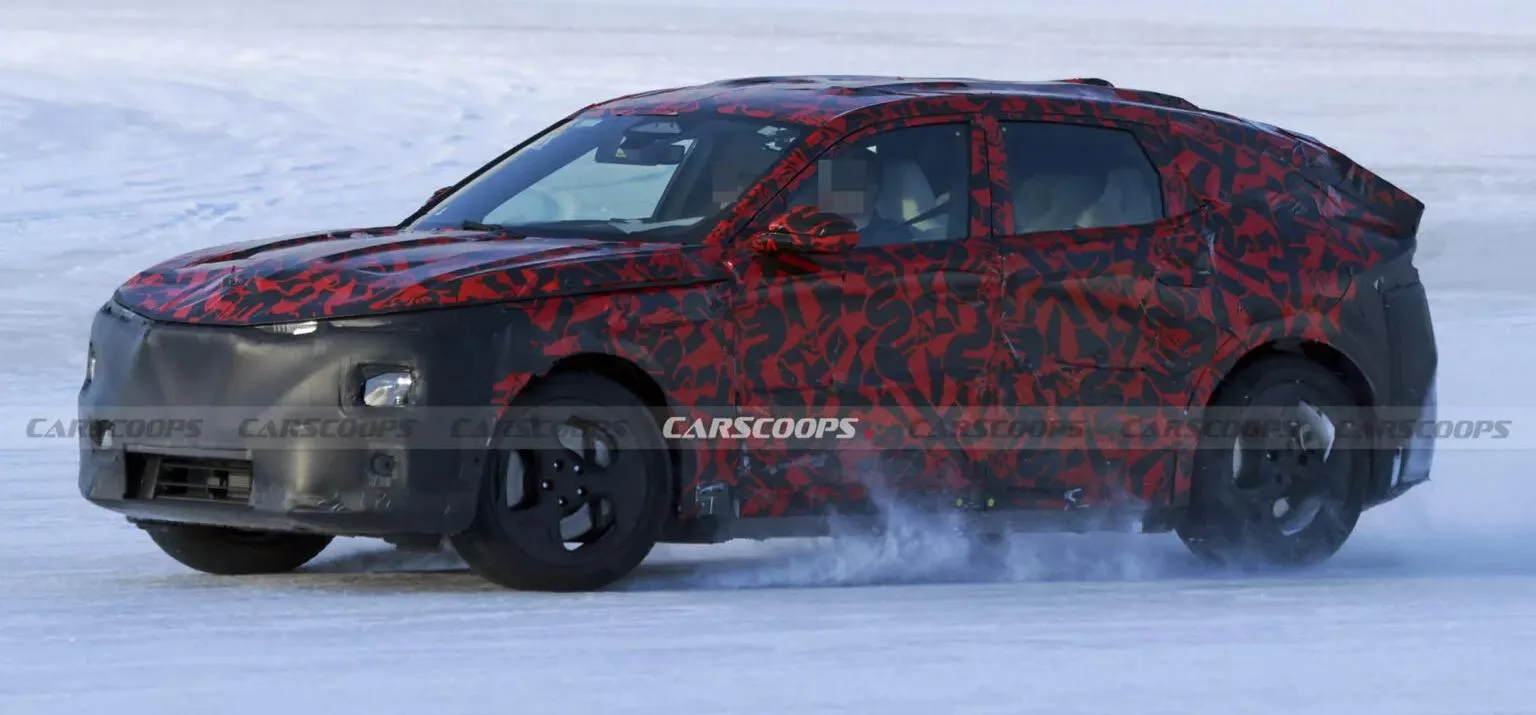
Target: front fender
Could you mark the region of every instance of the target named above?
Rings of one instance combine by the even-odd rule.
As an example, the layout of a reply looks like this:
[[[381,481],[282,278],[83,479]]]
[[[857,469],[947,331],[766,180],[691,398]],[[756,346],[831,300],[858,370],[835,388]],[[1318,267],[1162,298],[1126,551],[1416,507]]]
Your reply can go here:
[[[692,420],[719,416],[722,410],[733,410],[734,358],[729,348],[732,331],[726,308],[727,284],[722,282],[639,292],[548,299],[507,306],[500,358],[490,400],[503,410],[540,378],[574,361],[626,362],[655,384],[670,414]],[[681,455],[679,467],[680,494],[689,494],[701,482],[731,479],[739,455],[726,442],[696,441],[672,445]],[[692,501],[683,499],[685,512]]]

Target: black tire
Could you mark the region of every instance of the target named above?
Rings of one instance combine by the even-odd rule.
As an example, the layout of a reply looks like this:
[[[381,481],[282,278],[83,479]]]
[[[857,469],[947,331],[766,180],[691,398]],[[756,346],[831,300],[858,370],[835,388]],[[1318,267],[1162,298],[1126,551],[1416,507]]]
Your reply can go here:
[[[1363,495],[1372,455],[1355,443],[1336,448],[1341,431],[1357,436],[1364,413],[1345,384],[1328,369],[1296,355],[1264,358],[1231,377],[1212,400],[1207,427],[1202,435],[1195,459],[1189,509],[1176,531],[1193,553],[1218,566],[1245,570],[1302,567],[1322,562],[1338,551],[1351,535],[1362,512]],[[1242,424],[1244,437],[1227,427]],[[1293,423],[1307,426],[1291,434]]]
[[[452,537],[452,545],[473,571],[496,584],[517,590],[565,592],[599,590],[626,576],[647,557],[661,537],[670,515],[674,489],[671,462],[661,431],[645,402],[616,381],[592,373],[562,373],[536,384],[514,403],[512,419],[524,427],[498,430],[498,434],[518,434],[520,442],[494,452],[493,468],[482,480],[478,510],[470,529]],[[573,451],[554,434],[554,427],[581,429],[581,452]],[[581,534],[566,534],[567,520],[589,524]],[[596,445],[606,444],[606,459]],[[515,473],[508,472],[516,459]]]
[[[249,531],[202,525],[157,523],[140,525],[160,549],[181,564],[202,572],[219,575],[247,575],[285,573],[303,566],[323,551],[334,538],[327,535]]]

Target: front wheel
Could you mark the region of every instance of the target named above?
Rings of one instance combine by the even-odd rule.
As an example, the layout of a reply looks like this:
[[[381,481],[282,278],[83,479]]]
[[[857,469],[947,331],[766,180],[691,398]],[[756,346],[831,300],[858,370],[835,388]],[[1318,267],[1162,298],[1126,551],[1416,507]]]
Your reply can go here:
[[[1370,453],[1341,443],[1343,433],[1359,434],[1361,412],[1349,390],[1331,371],[1298,356],[1265,358],[1246,368],[1221,387],[1207,411],[1221,429],[1206,429],[1197,448],[1189,512],[1177,530],[1184,543],[1198,556],[1220,566],[1242,568],[1293,567],[1314,564],[1330,558],[1349,538],[1362,512],[1362,491],[1370,466]]]
[[[160,549],[181,564],[202,572],[219,575],[252,575],[290,572],[309,562],[331,543],[333,537],[325,535],[250,531],[229,528],[188,524],[155,523],[140,525]]]
[[[647,405],[622,385],[594,373],[564,373],[537,384],[516,402],[513,430],[520,441],[497,452],[497,469],[483,479],[476,518],[468,530],[451,538],[455,548],[472,570],[494,583],[513,589],[547,591],[583,591],[600,589],[625,576],[643,561],[659,540],[670,513],[673,489],[670,459],[663,436]]]

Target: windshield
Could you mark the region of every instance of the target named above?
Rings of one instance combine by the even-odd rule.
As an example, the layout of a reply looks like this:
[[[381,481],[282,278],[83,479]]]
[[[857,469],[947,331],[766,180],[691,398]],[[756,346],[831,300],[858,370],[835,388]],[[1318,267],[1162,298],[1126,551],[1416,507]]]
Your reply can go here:
[[[502,161],[413,223],[413,228],[445,228],[488,224],[541,235],[604,238],[639,238],[683,242],[701,241],[752,186],[786,154],[805,132],[803,127],[700,112],[675,116],[614,115],[577,117]]]

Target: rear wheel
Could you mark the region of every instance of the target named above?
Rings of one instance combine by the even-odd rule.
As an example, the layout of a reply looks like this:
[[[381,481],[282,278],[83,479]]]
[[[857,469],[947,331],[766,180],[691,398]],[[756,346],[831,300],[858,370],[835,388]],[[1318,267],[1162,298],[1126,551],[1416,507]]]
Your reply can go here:
[[[210,526],[186,524],[155,523],[140,525],[161,550],[180,563],[196,570],[216,575],[251,575],[289,572],[309,562],[330,544],[333,537],[324,535],[252,531]]]
[[[505,430],[520,441],[498,452],[497,469],[483,480],[478,511],[472,527],[452,539],[455,549],[474,571],[496,584],[521,590],[578,591],[601,589],[631,572],[648,555],[661,536],[673,501],[670,461],[661,432],[645,403],[619,383],[593,373],[560,374],[531,388],[515,406],[520,423]]]
[[[1357,435],[1362,413],[1347,387],[1331,371],[1298,356],[1266,358],[1244,369],[1219,390],[1208,411],[1215,417],[1202,437],[1196,455],[1189,512],[1177,532],[1192,552],[1217,565],[1240,568],[1291,567],[1318,563],[1332,556],[1350,536],[1362,512],[1362,491],[1370,465],[1369,453],[1355,448],[1334,448],[1346,431]]]

